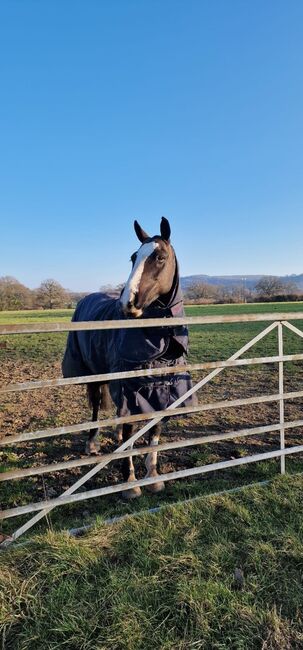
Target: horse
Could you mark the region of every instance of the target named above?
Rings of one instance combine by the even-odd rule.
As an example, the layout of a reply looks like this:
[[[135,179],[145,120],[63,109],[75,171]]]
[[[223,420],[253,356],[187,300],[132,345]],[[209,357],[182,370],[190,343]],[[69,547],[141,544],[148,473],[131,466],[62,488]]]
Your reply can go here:
[[[87,384],[88,397],[92,410],[92,422],[97,421],[99,408],[107,410],[112,400],[116,407],[118,416],[147,413],[152,411],[163,410],[188,391],[193,386],[189,372],[175,373],[173,367],[180,364],[185,365],[188,351],[188,332],[185,326],[123,329],[123,320],[131,318],[164,318],[184,315],[183,300],[180,284],[178,261],[170,241],[171,229],[167,218],[161,217],[160,234],[150,237],[135,220],[133,225],[141,246],[131,256],[132,268],[128,279],[118,299],[99,293],[90,294],[78,302],[72,321],[121,320],[121,330],[111,330],[71,331],[68,336],[62,367],[63,377],[70,377],[151,368],[172,367],[172,375],[133,377],[121,380],[113,380],[107,384],[103,382],[92,382]],[[132,457],[123,459],[122,471],[124,482],[136,482],[135,470]],[[146,477],[158,478],[157,451],[146,456]],[[98,428],[89,432],[86,447],[87,453],[94,454],[99,453]],[[157,447],[161,432],[161,422],[149,430],[149,445]],[[141,487],[135,486],[121,493],[124,498],[132,499],[141,495]],[[125,443],[132,435],[134,425],[127,423],[122,426],[122,438]],[[166,485],[160,480],[146,486],[151,493],[159,493]],[[196,399],[192,396],[183,401],[183,405],[192,405]]]

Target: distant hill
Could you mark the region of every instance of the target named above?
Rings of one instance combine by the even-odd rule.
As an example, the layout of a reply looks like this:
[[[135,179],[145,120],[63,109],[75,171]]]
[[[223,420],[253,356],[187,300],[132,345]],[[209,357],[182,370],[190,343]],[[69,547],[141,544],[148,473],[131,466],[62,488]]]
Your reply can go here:
[[[211,276],[202,274],[200,275],[194,275],[181,277],[181,286],[184,291],[192,285],[198,283],[205,283],[213,285],[218,285],[233,288],[243,286],[250,290],[254,289],[256,285],[263,275],[239,275]],[[286,283],[291,282],[295,283],[298,288],[303,290],[303,273],[298,275],[294,274],[285,276],[278,276],[281,281]]]

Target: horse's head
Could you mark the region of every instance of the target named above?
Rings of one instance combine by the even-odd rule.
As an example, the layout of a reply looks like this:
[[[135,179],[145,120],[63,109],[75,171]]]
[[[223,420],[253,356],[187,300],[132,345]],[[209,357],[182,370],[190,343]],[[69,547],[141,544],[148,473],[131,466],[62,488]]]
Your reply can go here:
[[[170,226],[168,220],[162,216],[160,228],[160,236],[150,237],[141,227],[136,220],[134,226],[137,236],[141,243],[140,249],[131,256],[131,260],[133,265],[132,270],[120,298],[124,314],[130,317],[140,317],[145,309],[161,296],[169,293],[173,283],[176,266],[175,254],[170,242]]]

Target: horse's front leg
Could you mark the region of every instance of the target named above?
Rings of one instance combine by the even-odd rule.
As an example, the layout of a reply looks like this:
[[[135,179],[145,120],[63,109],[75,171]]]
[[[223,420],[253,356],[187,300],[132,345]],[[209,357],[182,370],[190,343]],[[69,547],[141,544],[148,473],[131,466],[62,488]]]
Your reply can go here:
[[[157,451],[153,451],[147,455],[145,465],[146,465],[147,473],[145,478],[155,478],[159,475],[157,469]],[[159,423],[151,428],[149,438],[149,445],[157,447],[161,431],[161,424]],[[165,483],[162,481],[158,481],[145,487],[152,493],[157,493],[165,489]]]
[[[123,478],[125,482],[131,482],[136,481],[134,466],[132,457],[128,457],[123,460],[122,468]],[[136,498],[141,495],[141,488],[136,486],[128,490],[124,490],[122,493],[123,498],[128,500]],[[122,434],[124,443],[132,436],[133,430],[133,426],[127,423],[123,425]]]
[[[87,391],[90,404],[92,408],[92,421],[94,422],[98,420],[98,413],[100,405],[101,397],[100,387],[100,383],[94,382],[87,385]],[[100,450],[100,442],[97,440],[99,431],[97,427],[96,429],[91,429],[88,435],[88,439],[86,445],[86,453],[90,455],[93,454],[98,454]]]
[[[116,439],[119,444],[121,444],[123,440],[123,425],[119,425],[117,429],[115,435]]]

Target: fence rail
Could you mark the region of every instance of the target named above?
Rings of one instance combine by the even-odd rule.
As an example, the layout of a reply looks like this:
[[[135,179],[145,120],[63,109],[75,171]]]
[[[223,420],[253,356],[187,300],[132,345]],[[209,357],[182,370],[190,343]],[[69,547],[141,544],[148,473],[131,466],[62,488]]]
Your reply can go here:
[[[193,372],[206,369],[227,368],[255,365],[271,364],[279,362],[290,362],[303,360],[303,353],[289,355],[282,355],[244,359],[215,361],[196,364],[177,365],[169,368],[151,368],[135,371],[129,371],[83,376],[64,379],[60,378],[48,380],[42,380],[30,381],[8,385],[0,388],[0,394],[47,388],[56,388],[71,385],[78,385],[96,382],[106,382],[128,378],[137,377],[171,375],[180,372],[188,371]]]
[[[303,361],[303,354],[284,354],[283,345],[283,329],[287,328],[303,339],[303,332],[287,320],[303,320],[303,312],[283,313],[245,314],[238,316],[189,317],[185,318],[151,319],[72,323],[34,323],[27,325],[0,325],[0,335],[27,333],[57,332],[79,330],[153,327],[168,327],[186,324],[197,325],[222,323],[271,322],[268,326],[247,343],[227,360],[208,362],[156,369],[147,368],[143,370],[108,374],[93,375],[68,379],[50,379],[10,384],[0,388],[2,394],[36,389],[60,387],[97,381],[121,380],[128,377],[134,377],[170,374],[185,371],[212,370],[209,374],[196,383],[186,394],[174,402],[168,409],[147,414],[108,418],[95,422],[84,422],[79,424],[11,435],[0,435],[0,446],[73,433],[76,434],[89,429],[110,427],[129,422],[148,422],[112,453],[93,457],[21,469],[11,470],[0,475],[0,482],[79,467],[93,465],[92,469],[79,479],[58,498],[3,510],[0,514],[0,520],[32,512],[39,512],[15,532],[11,539],[15,540],[55,507],[69,503],[118,492],[137,486],[149,485],[158,481],[158,478],[147,478],[131,483],[121,484],[74,494],[78,489],[104,467],[114,460],[131,456],[144,455],[155,451],[155,447],[148,447],[133,449],[133,443],[163,418],[175,415],[189,415],[213,410],[245,406],[254,404],[278,402],[279,406],[279,422],[274,424],[212,434],[158,445],[157,451],[164,451],[203,444],[228,439],[234,439],[267,433],[280,432],[280,449],[270,452],[169,473],[161,476],[161,482],[206,473],[217,470],[255,462],[270,458],[281,458],[281,472],[285,473],[285,456],[303,452],[303,444],[285,449],[285,431],[303,426],[303,420],[284,421],[284,401],[303,397],[303,391],[284,392],[284,362]],[[188,397],[196,392],[226,368],[255,365],[259,364],[278,364],[279,392],[273,394],[201,404],[195,407],[179,407]],[[277,328],[278,334],[278,355],[245,359],[240,358],[246,351]]]
[[[113,460],[123,459],[129,457],[141,456],[146,455],[155,451],[154,446],[146,446],[120,452],[105,454],[58,463],[22,469],[13,470],[0,474],[0,482],[25,477],[39,475],[51,472],[96,464],[103,460],[110,462]],[[211,442],[217,442],[239,438],[249,437],[253,435],[260,435],[266,433],[274,433],[280,431],[280,423],[275,424],[226,432],[222,434],[213,433],[205,436],[180,440],[172,443],[162,443],[157,446],[157,452],[167,451],[177,449],[193,446],[197,446]],[[284,429],[291,429],[303,427],[303,420],[285,422]]]
[[[130,319],[126,319],[106,321],[61,322],[55,323],[48,322],[42,323],[16,324],[0,325],[0,335],[5,334],[22,334],[77,331],[92,330],[129,329],[133,329],[145,327],[165,327],[185,325],[221,324],[232,323],[257,322],[271,322],[295,320],[303,320],[303,312],[279,312],[272,313],[229,315],[224,315],[193,317],[188,316],[172,318]]]
[[[39,511],[43,508],[49,510],[51,504],[52,508],[89,499],[112,494],[138,487],[149,485],[159,481],[159,477],[155,478],[145,478],[130,482],[126,482],[116,485],[65,496],[46,501],[29,504],[15,508],[5,510],[6,518],[18,516],[32,512]],[[295,447],[268,452],[231,460],[218,462],[207,465],[184,470],[180,470],[161,475],[161,481],[165,482],[171,480],[175,480],[191,476],[195,476],[232,467],[258,462],[266,459],[283,458],[287,455],[303,452],[303,444]]]
[[[92,422],[93,421],[84,422],[80,424],[46,429],[22,434],[6,435],[0,438],[0,446],[11,445],[12,443],[30,441],[57,436],[72,434],[77,434],[90,429],[112,427],[128,423],[134,424],[142,421],[158,419],[165,417],[166,411],[161,410],[149,413],[118,417],[108,418]],[[220,409],[241,407],[264,403],[268,403],[295,399],[303,397],[303,390],[286,393],[277,393],[255,397],[230,400],[226,400],[203,404],[197,406],[176,408],[171,412],[169,412],[169,417],[192,415],[199,413]]]

